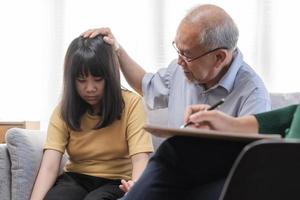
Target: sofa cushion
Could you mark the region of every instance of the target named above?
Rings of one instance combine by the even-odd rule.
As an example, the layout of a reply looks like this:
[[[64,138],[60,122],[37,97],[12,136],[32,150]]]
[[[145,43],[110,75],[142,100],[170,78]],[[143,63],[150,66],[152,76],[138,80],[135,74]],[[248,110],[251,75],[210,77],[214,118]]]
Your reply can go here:
[[[11,199],[18,200],[26,200],[30,198],[31,193],[32,189],[40,164],[43,152],[42,148],[46,135],[44,132],[34,130],[30,130],[15,128],[7,130],[6,137],[7,146],[11,161]]]
[[[10,189],[11,191],[10,184],[11,186],[10,179],[11,176],[10,171],[10,165],[9,156],[6,144],[0,144],[0,195],[2,200],[10,200]]]
[[[300,92],[296,93],[270,93],[270,96],[272,105],[272,109],[275,109],[287,106],[293,104],[299,104],[300,102]]]

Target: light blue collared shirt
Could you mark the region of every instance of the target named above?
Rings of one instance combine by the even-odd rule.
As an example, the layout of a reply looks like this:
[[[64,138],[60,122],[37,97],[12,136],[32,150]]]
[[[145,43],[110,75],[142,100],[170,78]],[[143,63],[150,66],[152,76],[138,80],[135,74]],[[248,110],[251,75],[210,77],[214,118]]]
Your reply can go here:
[[[241,116],[259,113],[270,110],[271,104],[268,92],[262,80],[250,66],[244,62],[242,53],[237,48],[234,59],[227,72],[215,86],[207,90],[201,85],[188,81],[183,71],[181,66],[177,64],[177,60],[173,60],[167,68],[160,69],[157,73],[148,73],[143,77],[142,88],[145,102],[150,109],[168,108],[168,125],[172,127],[178,127],[183,124],[183,118],[184,112],[188,105],[199,104],[206,104],[213,105],[221,99],[225,97],[226,101],[218,109],[232,116]]]

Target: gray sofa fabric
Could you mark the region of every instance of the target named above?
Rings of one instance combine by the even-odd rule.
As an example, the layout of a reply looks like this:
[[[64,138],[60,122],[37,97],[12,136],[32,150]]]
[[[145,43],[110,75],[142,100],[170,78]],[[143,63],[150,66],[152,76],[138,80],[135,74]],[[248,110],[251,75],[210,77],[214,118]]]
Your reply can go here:
[[[7,147],[9,152],[11,164],[11,198],[14,200],[22,200],[29,199],[35,178],[38,172],[38,171],[42,157],[42,146],[45,139],[45,135],[39,131],[28,130],[16,128],[8,130],[6,137]]]
[[[295,104],[299,104],[300,102],[300,92],[298,93],[272,93],[270,94],[272,110],[275,109],[283,107],[289,105]]]
[[[1,144],[1,152],[0,167],[6,166],[6,174],[1,169],[0,173],[0,177],[5,177],[10,184],[5,185],[2,190],[2,184],[0,191],[0,200],[7,200],[1,195],[7,196],[7,199],[20,200],[26,200],[30,198],[31,193],[40,165],[42,159],[43,151],[43,145],[46,138],[46,132],[34,130],[16,128],[12,128],[7,131],[6,136],[6,144]],[[60,174],[63,170],[63,167],[68,159],[68,155],[64,155],[61,164],[61,169]],[[2,159],[5,155],[2,149],[6,149],[7,153],[6,157]],[[7,164],[1,164],[5,162]]]
[[[1,200],[9,200],[11,199],[10,194],[11,188],[11,179],[10,164],[10,160],[6,144],[0,144],[0,196]]]

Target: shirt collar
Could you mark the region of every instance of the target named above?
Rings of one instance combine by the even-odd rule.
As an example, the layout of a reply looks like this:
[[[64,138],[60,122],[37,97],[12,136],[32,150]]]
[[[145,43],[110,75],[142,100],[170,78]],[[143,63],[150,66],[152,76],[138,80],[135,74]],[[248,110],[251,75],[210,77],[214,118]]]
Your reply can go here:
[[[235,79],[237,75],[238,71],[242,65],[243,61],[243,56],[239,49],[236,49],[234,53],[233,60],[228,70],[220,80],[218,84],[217,85],[221,86],[227,90],[229,94],[232,91]]]
[[[200,87],[202,91],[200,92],[205,93],[220,87],[224,88],[229,94],[232,91],[235,79],[237,75],[238,71],[242,65],[243,61],[243,56],[240,50],[238,48],[234,51],[233,60],[228,70],[216,85],[206,90],[204,88],[202,84],[200,84],[194,83],[195,85],[197,84],[199,88]]]

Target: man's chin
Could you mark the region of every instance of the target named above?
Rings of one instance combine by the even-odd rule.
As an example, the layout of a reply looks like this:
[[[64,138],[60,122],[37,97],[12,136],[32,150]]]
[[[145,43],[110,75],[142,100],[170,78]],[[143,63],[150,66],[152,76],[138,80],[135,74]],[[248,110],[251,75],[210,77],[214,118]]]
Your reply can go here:
[[[185,73],[185,76],[190,83],[198,83],[198,82],[193,75],[189,73],[190,74]]]

